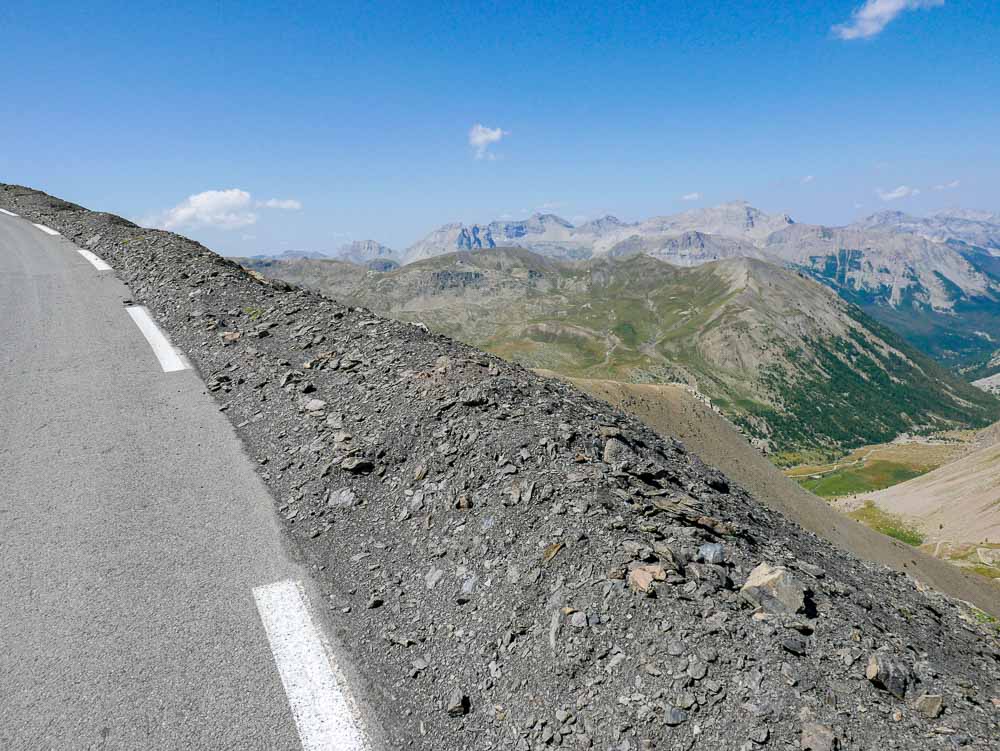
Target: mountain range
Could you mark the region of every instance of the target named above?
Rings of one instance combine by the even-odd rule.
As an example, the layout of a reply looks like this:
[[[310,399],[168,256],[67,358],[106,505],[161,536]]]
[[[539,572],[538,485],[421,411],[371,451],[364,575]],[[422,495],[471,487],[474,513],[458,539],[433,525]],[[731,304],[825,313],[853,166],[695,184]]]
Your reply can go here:
[[[381,275],[340,260],[292,260],[250,269],[320,290],[340,300],[404,320],[419,321],[433,329],[535,368],[546,368],[570,376],[648,383],[682,382],[705,394],[752,438],[786,464],[808,455],[834,455],[849,446],[888,440],[904,430],[985,423],[997,418],[1000,402],[956,377],[893,333],[801,272],[753,258],[736,257],[683,268],[644,253],[608,254],[578,262],[511,247],[438,255]],[[748,236],[764,232],[747,226]]]
[[[935,242],[947,242],[956,240],[970,245],[1000,251],[1000,214],[982,211],[975,211],[960,209],[951,209],[935,212],[926,217],[917,217],[897,211],[885,211],[874,214],[857,223],[859,227],[919,235]]]
[[[618,257],[642,253],[678,266],[691,266],[736,257],[764,260],[803,271],[903,335],[910,342],[948,366],[964,370],[974,379],[993,376],[1000,368],[989,364],[1000,338],[1000,215],[987,212],[952,209],[921,218],[894,211],[879,212],[848,226],[836,227],[795,223],[787,214],[768,214],[742,201],[629,223],[609,215],[576,226],[554,214],[537,214],[521,221],[494,221],[482,224],[447,223],[400,253],[374,242],[354,243],[339,250],[334,256],[382,271],[452,252],[489,250],[499,247],[521,247],[550,258],[580,261],[605,256]]]

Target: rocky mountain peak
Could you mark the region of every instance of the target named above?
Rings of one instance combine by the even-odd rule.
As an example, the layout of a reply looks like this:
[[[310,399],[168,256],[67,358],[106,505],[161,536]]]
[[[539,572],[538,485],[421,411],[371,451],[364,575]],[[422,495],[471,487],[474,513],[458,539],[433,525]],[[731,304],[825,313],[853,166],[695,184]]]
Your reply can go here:
[[[339,248],[334,257],[363,265],[376,260],[387,260],[398,261],[398,254],[391,248],[373,240],[360,240],[345,244]]]

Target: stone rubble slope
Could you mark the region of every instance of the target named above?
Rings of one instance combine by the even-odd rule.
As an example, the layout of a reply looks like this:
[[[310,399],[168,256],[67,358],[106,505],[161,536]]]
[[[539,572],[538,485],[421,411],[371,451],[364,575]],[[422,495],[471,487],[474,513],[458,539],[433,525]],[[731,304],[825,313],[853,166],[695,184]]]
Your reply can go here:
[[[881,749],[1000,749],[1000,648],[995,627],[968,617],[966,608],[886,569],[854,559],[767,509],[717,471],[632,418],[571,388],[419,328],[277,283],[265,283],[192,241],[78,207],[24,187],[0,185],[0,206],[50,226],[105,259],[190,358],[242,437],[278,502],[288,533],[329,599],[329,623],[350,654],[387,748],[454,749]]]

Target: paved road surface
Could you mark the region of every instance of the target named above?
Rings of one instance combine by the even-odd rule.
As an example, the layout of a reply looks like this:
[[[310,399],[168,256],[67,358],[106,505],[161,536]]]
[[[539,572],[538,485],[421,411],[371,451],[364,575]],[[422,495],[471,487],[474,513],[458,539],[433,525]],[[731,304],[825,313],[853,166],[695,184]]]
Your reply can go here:
[[[229,425],[192,369],[166,373],[122,302],[131,296],[111,271],[99,271],[64,238],[47,234],[24,220],[0,214],[0,679],[0,749],[301,749],[285,688],[251,590],[285,579],[303,580],[303,574],[285,555],[271,500]]]

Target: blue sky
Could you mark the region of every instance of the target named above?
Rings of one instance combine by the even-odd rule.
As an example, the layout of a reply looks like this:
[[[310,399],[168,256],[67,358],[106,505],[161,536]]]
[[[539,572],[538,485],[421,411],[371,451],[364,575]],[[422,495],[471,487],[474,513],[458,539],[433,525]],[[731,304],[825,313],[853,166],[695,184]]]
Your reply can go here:
[[[629,220],[737,199],[808,222],[841,223],[886,207],[919,213],[951,205],[1000,211],[1000,4],[992,0],[808,0],[801,2],[613,3],[287,2],[38,2],[0,7],[0,180],[35,186],[88,206],[170,226],[230,255],[291,248],[331,250],[347,240],[373,238],[400,249],[447,221],[485,221],[547,209],[573,220],[610,213]]]

